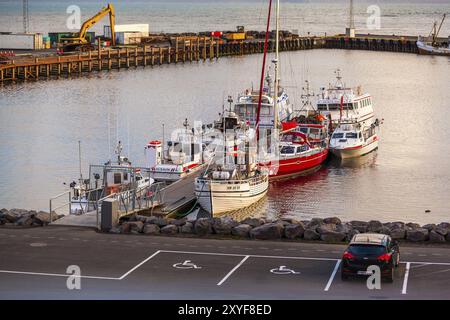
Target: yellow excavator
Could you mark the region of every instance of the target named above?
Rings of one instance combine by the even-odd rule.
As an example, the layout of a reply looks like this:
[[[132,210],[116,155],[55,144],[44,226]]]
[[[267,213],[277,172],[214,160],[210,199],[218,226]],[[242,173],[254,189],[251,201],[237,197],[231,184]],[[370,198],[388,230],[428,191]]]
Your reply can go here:
[[[115,44],[115,12],[113,4],[108,4],[107,6],[102,8],[98,13],[83,23],[78,33],[76,33],[74,37],[61,38],[60,47],[64,52],[71,51],[85,51],[93,49],[93,45],[87,40],[86,36],[89,29],[98,22],[105,16],[109,14],[110,25],[111,33],[111,43],[113,47]]]

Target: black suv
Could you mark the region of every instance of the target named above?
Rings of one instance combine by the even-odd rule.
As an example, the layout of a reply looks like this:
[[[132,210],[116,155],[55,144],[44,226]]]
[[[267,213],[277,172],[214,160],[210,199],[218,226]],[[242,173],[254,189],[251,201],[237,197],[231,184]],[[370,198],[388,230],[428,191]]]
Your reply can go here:
[[[366,270],[371,265],[375,265],[380,267],[382,279],[392,282],[394,277],[394,269],[399,265],[400,257],[399,247],[397,241],[391,239],[388,235],[373,233],[356,234],[350,242],[350,243],[342,258],[341,273],[342,280],[346,280],[351,275],[370,275],[371,273]]]

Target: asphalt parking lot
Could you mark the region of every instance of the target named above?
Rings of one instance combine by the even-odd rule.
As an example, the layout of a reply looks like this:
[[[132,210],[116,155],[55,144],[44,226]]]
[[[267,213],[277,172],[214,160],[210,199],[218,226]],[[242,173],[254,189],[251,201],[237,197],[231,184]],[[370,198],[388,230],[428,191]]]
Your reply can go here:
[[[353,279],[343,282],[340,278],[340,259],[346,246],[320,243],[252,241],[162,237],[158,236],[100,234],[88,229],[61,227],[49,227],[30,229],[0,229],[0,299],[220,299],[450,299],[450,246],[429,247],[401,246],[401,263],[395,274],[394,283],[382,282],[380,290],[368,290],[365,279]],[[75,280],[67,272],[67,268],[73,265],[79,267],[81,272],[79,278],[80,289],[69,290],[66,282]]]

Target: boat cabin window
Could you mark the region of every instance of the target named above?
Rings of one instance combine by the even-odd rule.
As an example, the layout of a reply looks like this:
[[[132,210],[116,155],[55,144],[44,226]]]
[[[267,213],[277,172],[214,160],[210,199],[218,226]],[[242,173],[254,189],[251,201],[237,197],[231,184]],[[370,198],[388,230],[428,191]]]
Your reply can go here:
[[[351,133],[346,133],[346,138],[351,138],[356,139],[358,137],[357,133],[353,132],[349,132]]]
[[[301,132],[305,134],[309,133],[308,132],[308,128],[306,127],[302,127],[300,128],[300,132]]]
[[[270,107],[264,106],[262,106],[261,109],[261,115],[269,115],[271,114]]]
[[[321,111],[326,110],[327,110],[327,105],[325,104],[318,104],[317,106],[318,110],[323,110]]]
[[[243,117],[252,117],[255,115],[256,111],[255,112],[256,106],[255,104],[242,104],[240,105],[236,105],[236,107],[235,109],[240,116]],[[263,112],[262,110],[261,112]]]
[[[123,178],[124,180],[128,180],[128,173],[123,173]]]
[[[344,134],[342,133],[334,133],[332,137],[334,139],[340,139],[344,137]]]
[[[294,154],[295,152],[295,147],[289,146],[283,146],[281,149],[280,153],[285,154]]]
[[[122,179],[120,178],[122,178],[121,173],[114,173],[114,184],[120,184],[122,183]]]
[[[297,147],[297,151],[295,152],[299,153],[307,151],[309,149],[307,145],[304,145]]]

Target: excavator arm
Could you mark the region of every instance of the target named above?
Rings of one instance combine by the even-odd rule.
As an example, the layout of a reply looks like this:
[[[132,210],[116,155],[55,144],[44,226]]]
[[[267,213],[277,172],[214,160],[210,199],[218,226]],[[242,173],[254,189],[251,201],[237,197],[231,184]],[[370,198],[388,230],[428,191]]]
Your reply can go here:
[[[111,31],[111,40],[113,47],[115,44],[115,13],[113,4],[108,4],[107,6],[102,8],[98,13],[83,23],[76,37],[61,38],[61,41],[69,45],[86,44],[89,42],[86,38],[87,33],[90,28],[97,23],[104,17],[109,14],[110,25]]]

